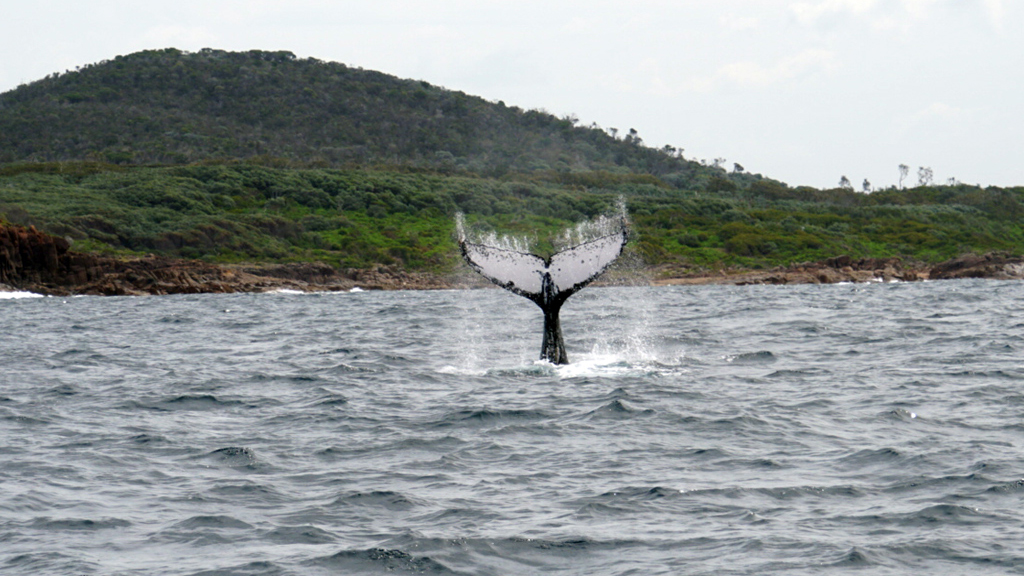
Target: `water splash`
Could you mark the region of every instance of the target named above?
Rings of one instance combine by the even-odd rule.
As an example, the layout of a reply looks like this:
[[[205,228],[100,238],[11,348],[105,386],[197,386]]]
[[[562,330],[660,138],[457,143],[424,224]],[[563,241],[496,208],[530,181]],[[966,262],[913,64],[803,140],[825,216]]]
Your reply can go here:
[[[558,236],[552,239],[552,244],[556,252],[620,232],[624,228],[628,228],[630,224],[624,198],[619,196],[613,212],[600,215],[592,219],[582,221],[566,229]],[[500,235],[493,231],[483,231],[469,230],[466,224],[464,214],[460,212],[456,214],[456,231],[459,242],[469,242],[522,253],[533,253],[538,242],[536,237],[505,235]]]
[[[619,197],[616,203],[616,211],[606,215],[600,215],[594,219],[583,221],[564,231],[562,235],[553,241],[555,249],[560,250],[570,247],[580,245],[590,241],[620,232],[624,228],[629,228],[629,221],[624,198]]]
[[[536,243],[536,238],[522,236],[500,235],[493,231],[467,231],[464,214],[460,211],[456,215],[456,227],[459,243],[467,241],[477,244],[481,244],[515,252],[531,253],[533,247]]]
[[[34,293],[22,291],[6,291],[0,290],[0,300],[7,299],[17,299],[34,298],[38,298],[45,297],[41,294]]]

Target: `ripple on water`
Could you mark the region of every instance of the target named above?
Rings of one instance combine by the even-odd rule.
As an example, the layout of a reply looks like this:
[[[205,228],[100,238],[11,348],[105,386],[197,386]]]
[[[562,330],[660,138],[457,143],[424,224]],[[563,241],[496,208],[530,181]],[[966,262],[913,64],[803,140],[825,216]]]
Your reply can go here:
[[[28,523],[28,528],[37,530],[52,531],[92,531],[105,530],[128,527],[132,524],[126,520],[115,518],[92,519],[86,518],[37,518]]]
[[[262,539],[278,544],[290,545],[293,544],[307,544],[312,545],[331,544],[337,542],[338,538],[334,535],[327,531],[316,526],[308,525],[288,526],[279,526],[268,531],[262,535]]]
[[[415,556],[401,550],[380,548],[343,550],[332,555],[319,558],[309,561],[307,565],[327,568],[340,573],[398,573],[421,574],[458,574],[446,566],[426,556]]]
[[[243,469],[249,471],[262,471],[270,466],[267,463],[263,462],[252,448],[232,446],[227,447],[214,450],[200,457],[201,460],[213,465],[236,469]]]
[[[754,365],[775,363],[778,359],[771,351],[758,351],[756,352],[742,353],[737,355],[727,356],[724,358],[727,362],[739,365]]]
[[[465,409],[447,414],[443,419],[437,422],[434,426],[443,427],[458,425],[469,425],[490,426],[518,422],[544,420],[552,417],[546,411],[527,409],[495,409],[483,408],[481,409]]]
[[[587,413],[587,417],[600,419],[603,418],[621,420],[628,420],[637,417],[653,416],[656,412],[652,409],[643,409],[634,407],[621,400],[616,399],[611,402],[591,411]]]
[[[13,555],[4,561],[3,565],[19,574],[95,574],[102,572],[102,566],[98,563],[84,560],[79,557],[57,552],[33,552]]]
[[[380,508],[390,510],[407,510],[424,505],[423,501],[399,492],[386,490],[375,490],[367,492],[356,491],[346,493],[339,496],[332,501],[332,506],[360,506]]]
[[[1022,431],[1024,306],[1014,285],[967,281],[889,286],[602,288],[568,304],[563,317],[574,363],[564,367],[533,361],[540,318],[531,304],[498,291],[371,293],[351,296],[197,295],[140,299],[97,298],[5,300],[0,330],[19,338],[0,339],[0,572],[14,574],[234,574],[427,573],[479,575],[534,574],[813,574],[835,572],[1001,575],[1020,572],[1024,563],[1021,465],[1017,453]]]

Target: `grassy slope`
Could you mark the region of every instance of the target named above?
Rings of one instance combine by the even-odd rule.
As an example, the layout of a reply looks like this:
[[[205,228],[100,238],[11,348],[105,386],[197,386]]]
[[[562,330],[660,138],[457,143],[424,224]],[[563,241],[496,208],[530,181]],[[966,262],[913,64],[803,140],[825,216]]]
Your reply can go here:
[[[774,186],[711,190],[679,188],[646,176],[592,172],[576,176],[548,172],[503,179],[362,169],[287,169],[245,164],[133,168],[75,163],[9,166],[0,170],[0,217],[74,239],[77,249],[143,254],[151,252],[223,262],[321,260],[347,268],[396,263],[411,270],[449,271],[457,259],[453,235],[453,213],[463,211],[472,225],[545,239],[565,226],[610,210],[619,196],[626,198],[636,233],[632,248],[650,264],[678,264],[702,268],[734,266],[757,268],[849,254],[856,257],[898,256],[931,263],[967,252],[1005,251],[1024,254],[1024,234],[1020,222],[1024,189],[982,189],[964,186],[891,190],[869,195]]]

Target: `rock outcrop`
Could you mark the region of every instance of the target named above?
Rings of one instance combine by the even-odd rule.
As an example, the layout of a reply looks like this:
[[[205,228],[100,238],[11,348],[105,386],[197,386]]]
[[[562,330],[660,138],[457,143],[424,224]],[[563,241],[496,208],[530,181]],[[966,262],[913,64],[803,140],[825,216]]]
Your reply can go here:
[[[980,256],[973,254],[968,254],[939,264],[931,268],[929,275],[932,279],[984,278],[1007,280],[1018,279],[1024,279],[1024,258],[1011,256],[1004,254],[991,253]]]
[[[928,270],[922,267],[905,265],[899,258],[868,258],[856,259],[843,255],[816,262],[806,262],[784,267],[762,270],[721,271],[716,274],[686,274],[654,281],[655,285],[686,284],[731,284],[738,285],[761,284],[830,284],[846,282],[856,283],[862,282],[916,281],[929,279]]]
[[[56,281],[64,276],[67,272],[69,244],[66,240],[39,232],[33,227],[28,228],[0,225],[0,283],[16,287],[25,284],[36,284]],[[83,268],[83,273],[88,273],[87,269]]]
[[[345,269],[336,269],[325,263],[289,263],[278,265],[242,268],[243,272],[259,276],[306,283],[311,286],[325,286],[346,285],[350,287],[358,286],[364,289],[445,289],[453,287],[451,281],[429,274],[404,271],[394,266],[380,266],[364,269],[349,268]]]

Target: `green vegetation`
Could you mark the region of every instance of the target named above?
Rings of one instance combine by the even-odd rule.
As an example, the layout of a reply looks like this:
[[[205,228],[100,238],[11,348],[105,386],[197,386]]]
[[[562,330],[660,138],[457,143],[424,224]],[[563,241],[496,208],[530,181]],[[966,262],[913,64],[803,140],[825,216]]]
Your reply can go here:
[[[220,262],[321,260],[346,268],[396,263],[408,269],[445,272],[458,260],[453,235],[453,214],[464,211],[471,225],[489,227],[504,233],[534,235],[541,240],[569,224],[610,211],[619,196],[625,198],[636,232],[633,248],[650,264],[675,264],[703,268],[734,266],[758,268],[849,254],[856,257],[900,256],[932,263],[968,252],[1005,251],[1024,254],[1024,235],[1019,218],[1024,208],[1024,188],[980,188],[962,185],[883,191],[869,195],[840,190],[795,189],[762,180],[735,178],[733,189],[682,188],[658,179],[599,172],[586,173],[587,187],[561,173],[542,172],[499,179],[469,176],[362,169],[310,169],[276,168],[250,164],[132,167],[82,163],[14,164],[0,168],[0,217],[73,239],[76,249],[142,254],[151,252]]]
[[[207,49],[194,54],[168,49],[136,53],[45,78],[0,95],[0,163],[23,161],[98,161],[116,164],[182,164],[233,159],[268,159],[310,167],[339,167],[370,164],[423,167],[444,172],[470,172],[488,176],[539,170],[614,170],[660,174],[692,170],[700,167],[677,156],[645,147],[636,133],[619,139],[596,127],[580,127],[573,118],[558,118],[539,110],[524,110],[416,81],[315,59],[299,59],[289,52],[227,52]]]
[[[572,223],[609,211],[620,196],[626,200],[636,231],[630,248],[652,265],[667,264],[710,269],[730,266],[756,268],[818,260],[841,254],[935,262],[970,252],[1004,251],[1024,255],[1024,188],[984,188],[962,185],[888,189],[869,194],[791,186],[756,175],[688,161],[676,148],[651,149],[632,130],[625,136],[535,110],[528,111],[415,81],[278,52],[166,51],[141,52],[45,78],[0,95],[0,218],[70,238],[77,250],[132,254],[158,253],[221,262],[318,260],[349,268],[393,263],[412,270],[444,272],[455,266],[454,213],[464,212],[470,225],[538,238],[542,250],[547,236]]]

